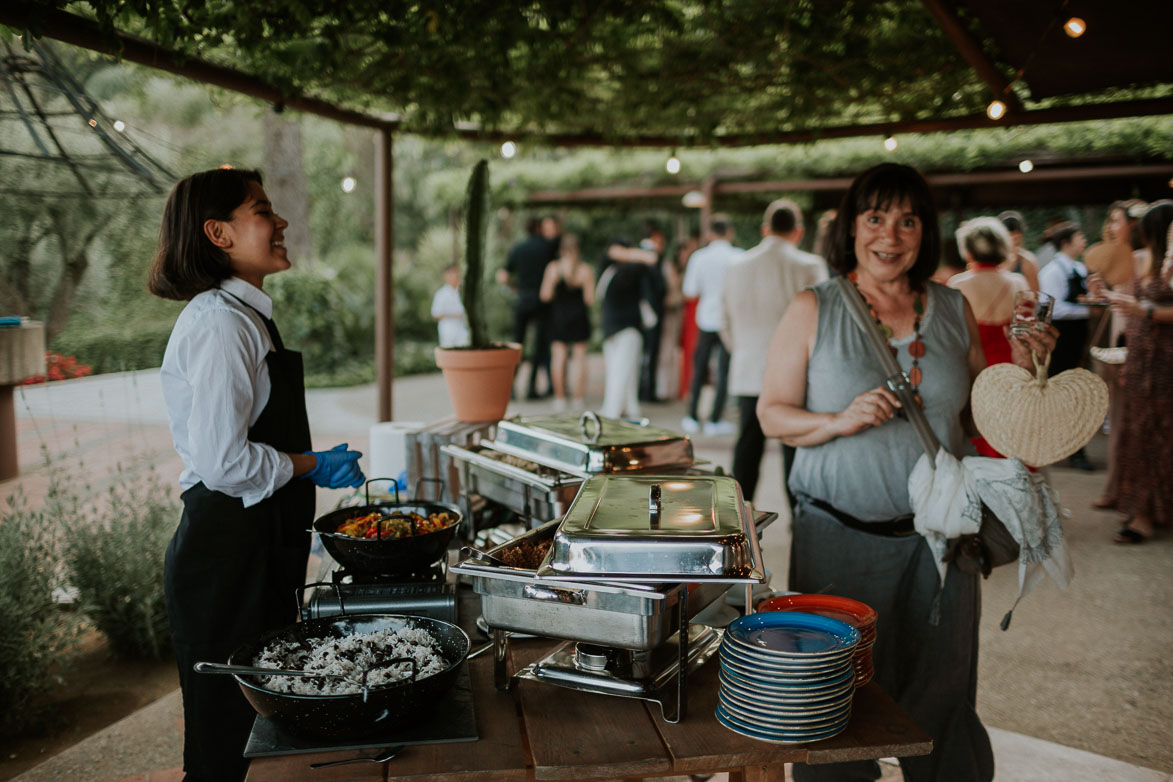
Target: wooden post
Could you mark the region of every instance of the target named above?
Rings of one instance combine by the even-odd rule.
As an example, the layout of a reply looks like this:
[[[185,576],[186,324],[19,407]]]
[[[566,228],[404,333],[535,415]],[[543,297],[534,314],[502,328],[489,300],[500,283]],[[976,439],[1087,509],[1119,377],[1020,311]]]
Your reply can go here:
[[[376,253],[375,328],[375,353],[378,405],[378,422],[392,421],[393,345],[394,333],[393,304],[394,300],[393,255],[394,240],[393,231],[394,198],[393,179],[393,139],[391,130],[385,127],[378,130],[376,141],[375,170],[375,246]]]

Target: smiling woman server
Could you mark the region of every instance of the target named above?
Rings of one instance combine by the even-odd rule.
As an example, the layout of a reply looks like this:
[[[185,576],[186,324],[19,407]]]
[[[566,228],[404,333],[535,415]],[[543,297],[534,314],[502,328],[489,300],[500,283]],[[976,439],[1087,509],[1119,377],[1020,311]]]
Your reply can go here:
[[[185,469],[179,477],[184,511],[166,554],[165,591],[183,697],[185,725],[184,768],[187,782],[242,780],[248,765],[242,754],[255,715],[232,678],[194,674],[192,664],[199,660],[224,662],[239,645],[296,620],[295,588],[304,583],[315,487],[360,486],[359,454],[342,444],[328,451],[312,452],[300,354],[285,348],[272,318],[272,301],[262,288],[265,277],[291,267],[282,236],[288,223],[275,213],[256,171],[217,169],[196,174],[176,184],[165,205],[159,247],[147,284],[153,295],[187,302],[171,333],[160,374],[171,432]]]

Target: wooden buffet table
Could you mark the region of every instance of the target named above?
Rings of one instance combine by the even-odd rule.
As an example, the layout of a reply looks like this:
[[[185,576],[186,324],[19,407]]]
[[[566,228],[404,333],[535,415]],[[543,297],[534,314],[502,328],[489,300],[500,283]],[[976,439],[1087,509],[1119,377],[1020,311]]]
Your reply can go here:
[[[857,692],[850,724],[839,736],[808,744],[780,745],[748,739],[721,726],[716,719],[718,660],[712,659],[690,678],[686,718],[676,725],[662,721],[658,705],[639,700],[578,692],[540,682],[514,680],[512,691],[503,693],[494,689],[492,654],[485,654],[469,662],[479,738],[477,742],[409,746],[387,764],[361,763],[311,770],[308,764],[373,753],[336,753],[253,759],[246,782],[286,782],[291,779],[369,782],[376,780],[526,782],[534,780],[603,780],[728,772],[734,782],[783,781],[785,762],[823,763],[884,757],[924,755],[931,751],[931,739],[873,682]],[[544,640],[511,643],[513,670],[544,656],[558,641]]]

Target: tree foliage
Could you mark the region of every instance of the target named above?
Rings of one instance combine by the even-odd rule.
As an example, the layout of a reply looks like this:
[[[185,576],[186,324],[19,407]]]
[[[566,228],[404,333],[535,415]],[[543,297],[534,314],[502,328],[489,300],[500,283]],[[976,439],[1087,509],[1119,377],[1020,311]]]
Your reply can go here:
[[[93,14],[106,32],[118,29],[144,36],[172,49],[240,69],[284,90],[317,95],[343,104],[399,113],[407,130],[451,132],[454,122],[469,121],[522,136],[537,133],[584,133],[613,138],[637,133],[702,144],[718,136],[981,114],[990,92],[919,0],[787,0],[713,3],[696,0],[544,0],[487,4],[480,0],[274,0],[263,3],[183,3],[172,0],[90,0],[85,5],[56,0],[40,10],[55,6]],[[975,28],[981,46],[997,57],[992,41]],[[995,65],[1009,78],[1021,64],[999,62]]]

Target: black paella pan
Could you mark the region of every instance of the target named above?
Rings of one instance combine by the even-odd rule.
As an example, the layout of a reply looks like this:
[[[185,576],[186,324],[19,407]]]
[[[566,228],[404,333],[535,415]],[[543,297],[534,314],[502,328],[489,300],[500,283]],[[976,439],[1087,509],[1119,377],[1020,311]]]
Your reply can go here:
[[[369,485],[373,481],[390,479],[370,479],[365,486],[367,504],[334,510],[317,519],[313,525],[327,551],[342,567],[359,574],[388,576],[403,575],[421,572],[439,560],[445,553],[464,518],[456,506],[436,501],[414,500],[400,501],[398,482],[393,481],[395,488],[395,501],[371,503]],[[452,522],[444,528],[431,532],[398,537],[382,535],[372,538],[360,538],[338,533],[338,529],[347,522],[374,513],[393,518],[415,514],[427,518],[436,513],[447,513]],[[439,494],[443,494],[443,482],[433,479],[420,479],[440,483]],[[415,524],[409,521],[408,527],[414,534]]]
[[[238,648],[228,659],[229,665],[250,665],[268,645],[282,641],[312,647],[323,640],[383,630],[400,630],[407,627],[422,629],[436,640],[445,665],[442,671],[422,678],[406,679],[345,695],[304,695],[279,692],[262,687],[258,676],[233,674],[246,698],[257,712],[290,734],[304,738],[325,739],[360,738],[397,729],[427,713],[451,688],[468,653],[470,642],[467,634],[456,625],[433,618],[390,614],[352,614],[300,622],[266,634]]]

